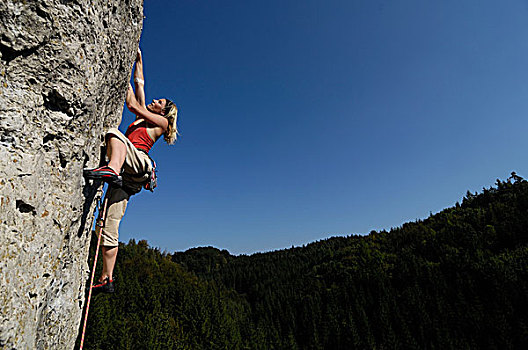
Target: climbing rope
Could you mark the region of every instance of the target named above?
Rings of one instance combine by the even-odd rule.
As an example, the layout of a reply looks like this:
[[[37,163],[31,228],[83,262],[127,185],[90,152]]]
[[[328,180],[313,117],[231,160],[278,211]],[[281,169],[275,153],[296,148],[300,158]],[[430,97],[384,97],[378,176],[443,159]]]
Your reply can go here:
[[[85,311],[83,327],[80,345],[80,350],[82,350],[84,341],[86,327],[87,323],[88,315],[92,292],[93,283],[97,261],[100,244],[101,234],[102,228],[104,228],[106,212],[107,209],[108,197],[106,196],[103,197],[103,187],[98,191],[97,203],[98,217],[96,223],[96,231],[98,235],[97,247],[96,249],[91,276],[89,293],[86,305],[86,311]],[[95,210],[90,226],[90,230],[92,226],[95,216]]]

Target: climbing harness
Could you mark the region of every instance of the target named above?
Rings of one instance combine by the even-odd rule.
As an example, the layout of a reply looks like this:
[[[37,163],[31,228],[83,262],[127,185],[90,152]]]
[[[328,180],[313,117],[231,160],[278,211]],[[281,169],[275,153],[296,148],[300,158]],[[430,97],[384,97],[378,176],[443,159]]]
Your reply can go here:
[[[86,327],[87,323],[88,315],[92,292],[93,283],[100,245],[101,235],[102,229],[104,228],[108,201],[108,196],[103,196],[103,186],[98,191],[96,208],[98,211],[98,215],[96,223],[96,233],[98,230],[98,238],[94,261],[91,275],[90,286],[88,297],[86,305],[86,309],[85,313],[82,333],[80,345],[80,350],[82,350],[84,341]],[[90,230],[92,227],[95,216],[95,209],[90,226]],[[110,185],[107,186],[107,192],[108,192]]]
[[[145,190],[150,190],[152,193],[157,186],[156,162],[151,158],[152,162],[152,168],[150,172],[149,177],[147,181],[144,186]]]
[[[151,170],[149,172],[148,170],[142,173],[134,175],[133,177],[140,178],[144,177],[144,175],[148,174],[148,178],[145,182],[143,188],[152,192],[155,190],[153,189],[157,187],[157,165],[153,158],[149,155],[148,151],[145,150],[141,148],[136,148],[140,151],[147,155],[151,162],[152,166]]]

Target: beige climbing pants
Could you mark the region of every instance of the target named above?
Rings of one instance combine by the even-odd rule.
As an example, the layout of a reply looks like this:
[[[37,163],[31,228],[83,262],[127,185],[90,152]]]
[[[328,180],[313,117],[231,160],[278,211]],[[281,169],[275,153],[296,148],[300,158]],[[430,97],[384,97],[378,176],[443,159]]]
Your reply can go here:
[[[116,128],[112,128],[106,133],[105,141],[111,136],[115,136],[125,144],[127,152],[123,166],[122,176],[123,178],[123,185],[131,189],[136,190],[141,189],[145,180],[149,178],[147,173],[142,177],[138,178],[132,176],[150,171],[152,167],[151,161],[145,153],[140,151]],[[101,245],[109,247],[113,247],[118,246],[118,239],[119,225],[125,213],[130,196],[124,189],[109,186],[106,195],[108,198],[106,218],[104,227],[101,236]]]

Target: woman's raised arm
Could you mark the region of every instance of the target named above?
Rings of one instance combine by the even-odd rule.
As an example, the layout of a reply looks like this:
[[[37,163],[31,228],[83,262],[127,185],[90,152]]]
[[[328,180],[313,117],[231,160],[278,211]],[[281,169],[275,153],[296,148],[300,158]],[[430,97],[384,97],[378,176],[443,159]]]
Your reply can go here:
[[[143,71],[143,66],[141,50],[138,47],[137,53],[134,73],[135,95],[137,101],[144,107],[146,107],[145,101],[145,97],[144,86],[145,85]]]
[[[129,84],[127,92],[126,101],[127,108],[139,118],[145,119],[145,120],[162,128],[164,133],[168,127],[168,120],[160,114],[153,113],[146,109],[146,107],[138,102],[134,93],[133,87]]]

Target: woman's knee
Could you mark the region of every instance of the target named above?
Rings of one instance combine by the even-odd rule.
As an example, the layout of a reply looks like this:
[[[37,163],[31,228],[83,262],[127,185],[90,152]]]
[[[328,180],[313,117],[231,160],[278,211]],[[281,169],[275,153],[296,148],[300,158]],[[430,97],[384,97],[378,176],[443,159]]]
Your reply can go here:
[[[108,130],[105,135],[105,143],[106,141],[107,145],[111,138],[112,139],[116,139],[123,143],[124,144],[125,143],[123,139],[125,136],[116,128],[112,128]]]
[[[115,150],[116,148],[121,150],[124,151],[126,150],[126,145],[122,139],[116,135],[107,133],[106,136],[106,144],[109,149]]]

